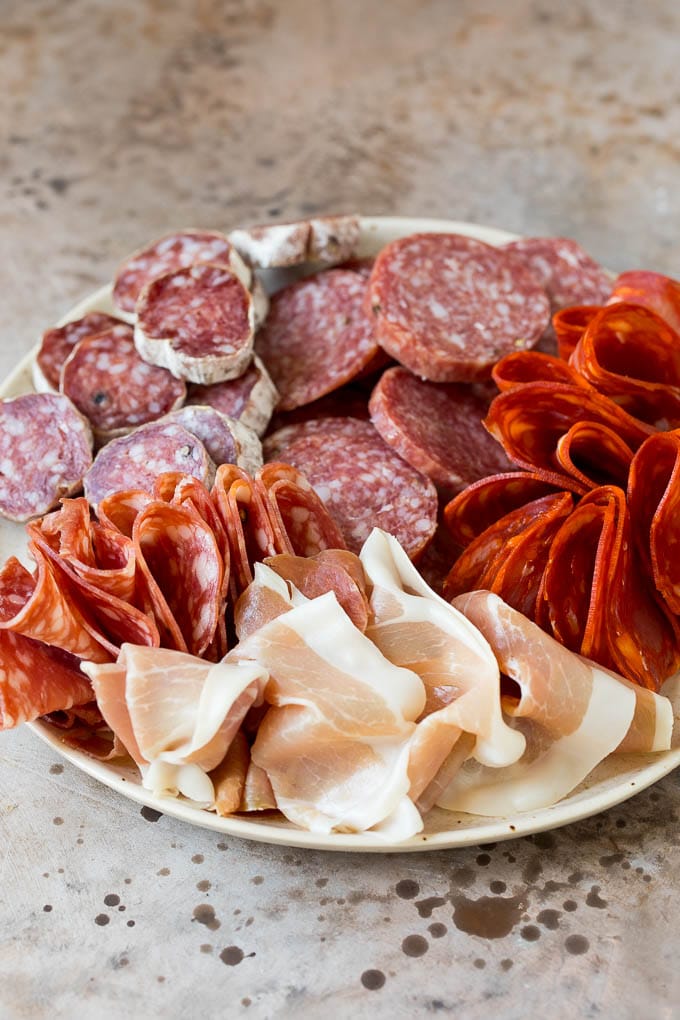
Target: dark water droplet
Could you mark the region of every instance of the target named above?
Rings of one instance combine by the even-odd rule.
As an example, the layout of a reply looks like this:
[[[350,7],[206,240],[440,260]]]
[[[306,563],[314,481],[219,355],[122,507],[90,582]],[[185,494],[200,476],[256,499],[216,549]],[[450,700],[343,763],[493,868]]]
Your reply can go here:
[[[200,947],[200,952],[205,954],[209,954],[213,952],[213,946],[210,944],[202,944]]]
[[[406,937],[402,942],[401,948],[405,955],[412,957],[421,957],[428,951],[429,945],[427,941],[423,936],[417,934],[413,934]]]
[[[480,853],[476,858],[476,862],[478,866],[484,867],[489,865],[491,861],[491,856],[487,853]]]
[[[468,866],[464,866],[454,870],[451,877],[452,883],[458,886],[466,888],[470,887],[476,880],[477,875],[474,869]]]
[[[241,999],[241,1005],[247,1008],[248,1007],[252,1004],[252,1000],[248,997],[245,997]]]
[[[370,969],[363,972],[360,979],[363,986],[368,990],[379,990],[384,986],[386,979],[384,974],[382,971],[375,969]]]
[[[51,765],[49,769],[49,773],[53,775],[59,775],[63,773],[64,769],[63,765],[55,763]]]
[[[630,870],[631,866],[630,862],[626,860],[622,862],[621,867],[624,870]]]
[[[578,904],[573,900],[570,899],[563,902],[563,909],[568,912],[572,912],[577,910]]]
[[[164,867],[158,870],[157,875],[159,876],[166,877],[171,874],[171,870],[168,867]]]
[[[440,938],[446,935],[448,930],[447,926],[443,924],[438,922],[434,922],[428,926],[428,930],[433,938]]]
[[[77,838],[76,843],[78,845],[83,845],[84,841],[82,838]]]
[[[214,908],[209,904],[198,904],[193,911],[193,919],[211,930],[217,930],[222,924],[216,916]]]
[[[565,940],[565,947],[570,954],[577,955],[581,955],[586,953],[589,948],[589,941],[584,936],[576,934],[568,936]]]
[[[229,849],[228,844],[227,844],[223,842],[220,842],[216,844],[217,849],[221,851],[225,851]]]
[[[131,884],[132,880],[132,879],[128,877],[124,879],[124,884],[128,885]]]
[[[548,832],[544,833],[536,833],[533,837],[534,844],[541,849],[549,850],[554,848],[556,844],[555,836],[551,833]]]
[[[204,857],[202,854],[198,853],[196,854],[195,854],[191,857],[191,861],[194,863],[199,864],[204,862]]]
[[[53,824],[57,826],[61,826],[64,822],[63,818],[62,818],[58,816],[53,818]]]
[[[211,882],[207,879],[203,879],[196,883],[196,887],[198,891],[206,892],[210,890],[211,886]]]
[[[231,966],[235,966],[241,963],[244,958],[244,954],[243,950],[236,946],[229,946],[222,950],[220,954],[220,958],[225,965]]]
[[[521,896],[509,897],[493,897],[483,896],[476,900],[470,899],[461,895],[453,899],[454,910],[453,919],[457,928],[469,934],[489,939],[504,938],[519,922],[526,907],[526,903]]]
[[[480,970],[485,969],[486,965],[486,961],[482,958],[478,958],[473,961],[473,965],[475,968]]]
[[[586,904],[591,907],[599,909],[604,909],[607,905],[607,901],[599,897],[600,887],[594,884],[591,889],[586,898]]]
[[[43,911],[47,913],[51,912],[53,910],[53,906],[50,904],[45,904],[43,907]]]
[[[514,863],[516,862],[516,858],[512,853],[505,851],[504,850],[504,855],[509,863]]]
[[[513,959],[506,958],[500,961],[501,970],[505,971],[509,971],[513,967],[514,963]]]
[[[415,898],[418,894],[420,890],[419,884],[415,881],[409,879],[405,879],[398,882],[395,887],[395,892],[400,898],[409,900]]]
[[[551,894],[558,891],[563,887],[562,883],[552,880],[547,880],[544,884],[542,891],[547,894]]]
[[[99,913],[95,918],[95,923],[99,926],[105,926],[109,924],[110,920],[110,916],[104,913]]]
[[[531,942],[539,941],[541,934],[540,929],[534,925],[527,925],[521,929],[520,933],[522,938],[526,941]]]
[[[117,906],[120,902],[120,897],[115,894],[107,894],[104,898],[105,905],[110,906]]]
[[[624,853],[613,853],[615,854],[601,856],[599,859],[599,864],[604,867],[609,867],[621,863],[624,859]]]
[[[60,874],[64,874],[64,869],[60,867],[60,868],[57,869],[57,873]]]
[[[443,905],[446,903],[446,898],[434,896],[418,901],[414,904],[421,918],[430,918],[434,909]]]
[[[652,879],[652,875],[645,874],[643,877],[643,881],[647,883],[651,883]]]
[[[162,813],[154,809],[147,806],[143,806],[140,811],[141,816],[148,822],[156,822],[162,817]]]
[[[128,920],[127,923],[127,927],[131,928],[135,926],[135,921],[133,920]]]
[[[118,906],[118,911],[121,912],[125,912],[126,908],[126,906],[121,904],[121,905]]]
[[[161,975],[157,976],[157,982],[162,984],[163,983],[166,981],[165,976]]]
[[[264,881],[264,877],[260,875],[255,875],[251,880],[252,884],[257,885],[261,885]]]
[[[551,909],[545,909],[540,911],[537,917],[537,921],[549,930],[556,930],[559,926],[559,920],[560,914],[557,910]]]
[[[525,882],[530,885],[535,883],[542,873],[543,871],[543,866],[540,859],[538,857],[534,857],[528,861],[523,870],[522,875]]]
[[[324,888],[328,883],[328,878],[323,877],[325,878],[318,878],[315,883],[316,887],[319,888]]]
[[[490,891],[497,895],[504,893],[506,891],[507,887],[505,882],[497,880],[490,882]]]

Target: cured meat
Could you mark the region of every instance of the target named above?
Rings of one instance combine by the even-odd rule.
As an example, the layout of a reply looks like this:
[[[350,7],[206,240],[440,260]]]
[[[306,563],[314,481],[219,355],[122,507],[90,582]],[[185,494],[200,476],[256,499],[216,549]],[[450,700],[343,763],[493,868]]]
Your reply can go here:
[[[120,490],[105,496],[99,503],[97,509],[97,516],[102,525],[131,539],[134,521],[139,513],[154,499],[149,491],[135,490]]]
[[[424,550],[435,532],[437,519],[437,495],[433,484],[404,461],[385,444],[370,423],[353,419],[329,418],[285,427],[266,439],[263,448],[266,461],[277,460],[291,464],[304,474],[339,526],[350,551],[358,552],[374,526],[379,527],[395,535],[410,557],[415,557]]]
[[[247,288],[251,285],[251,273],[230,241],[222,234],[209,231],[186,230],[167,235],[140,249],[128,257],[119,268],[114,282],[113,295],[114,304],[122,311],[130,315],[135,312],[136,303],[144,288],[158,277],[202,263],[210,263],[222,265],[241,280]]]
[[[250,428],[259,436],[264,435],[279,397],[278,393],[261,359],[256,354],[244,374],[235,379],[208,385],[192,385],[189,390],[187,404],[207,405]]]
[[[540,381],[561,383],[589,388],[589,384],[583,376],[564,360],[538,351],[524,351],[504,356],[494,367],[492,377],[499,391],[503,392],[527,383]]]
[[[499,443],[484,429],[482,422],[487,410],[486,403],[467,386],[454,384],[438,384],[421,381],[405,369],[398,367],[385,371],[373,391],[369,404],[372,423],[385,442],[418,471],[428,476],[445,496],[450,497],[481,477],[511,469],[511,465]]]
[[[174,421],[151,422],[140,427],[130,434],[114,440],[98,452],[94,463],[83,479],[85,494],[91,505],[96,508],[105,497],[120,491],[140,490],[151,493],[156,477],[167,471],[174,471],[196,477],[208,487],[212,486],[216,467],[201,442],[189,431]]]
[[[312,599],[330,591],[334,592],[338,602],[358,629],[365,632],[368,622],[368,598],[366,592],[366,581],[360,559],[353,554],[342,550],[327,550],[312,557],[294,556],[285,554],[269,558],[264,561],[265,565],[294,586],[306,598]]]
[[[221,817],[236,813],[240,808],[245,789],[247,775],[250,762],[250,750],[248,742],[243,732],[239,731],[235,735],[221,763],[210,772],[209,776],[214,788],[215,811]]]
[[[277,412],[273,417],[268,431],[271,433],[285,426],[322,418],[337,417],[354,418],[369,421],[368,403],[370,394],[358,384],[355,379],[355,382],[344,386],[310,403],[289,412]]]
[[[61,390],[88,419],[93,429],[96,440],[101,444],[131,431],[134,427],[156,419],[181,405],[186,397],[186,384],[166,370],[149,364],[140,357],[134,345],[132,328],[125,324],[118,324],[93,336],[83,337],[72,350],[62,369],[60,385]]]
[[[608,303],[624,302],[629,304],[642,305],[659,315],[676,333],[680,334],[680,283],[673,279],[652,271],[630,271],[620,274],[614,281]]]
[[[234,463],[253,475],[262,464],[262,448],[259,438],[250,428],[207,405],[190,405],[166,415],[163,421],[180,424],[202,442],[210,457],[217,466],[226,463]]]
[[[593,305],[604,304],[612,290],[612,278],[575,240],[559,237],[529,237],[504,245],[504,250],[514,256],[534,274],[548,293],[553,311],[572,305]]]
[[[680,535],[677,523],[680,517],[680,433],[659,433],[648,439],[640,448],[633,459],[629,473],[627,499],[636,548],[647,574],[673,614],[680,614]]]
[[[101,311],[92,311],[81,318],[43,332],[38,351],[32,369],[34,386],[38,392],[58,392],[62,367],[76,344],[83,339],[121,324],[119,320]]]
[[[233,595],[237,597],[252,581],[254,564],[263,559],[292,549],[278,541],[260,489],[246,472],[236,466],[223,465],[218,469],[212,495],[228,540],[232,570],[230,581]]]
[[[456,598],[455,605],[488,640],[502,672],[514,680],[519,696],[503,698],[503,711],[526,737],[526,751],[518,762],[503,769],[480,767],[472,761],[465,763],[437,802],[446,809],[495,816],[547,807],[570,793],[605,756],[624,747],[634,729],[635,745],[641,750],[661,750],[669,747],[673,723],[670,703],[572,654],[493,594],[476,592]]]
[[[625,487],[633,454],[632,450],[616,432],[604,425],[588,421],[574,423],[556,445],[556,458],[565,473],[588,489],[605,484],[612,484]]]
[[[597,391],[608,396],[630,414],[660,429],[677,428],[680,424],[680,336],[656,312],[638,305],[618,302],[604,308],[588,325],[571,356],[570,363]]]
[[[57,505],[60,499],[80,490],[84,476],[92,464],[92,432],[87,421],[66,396],[46,393],[25,395],[0,401],[0,515],[14,521],[25,521],[45,513]]]
[[[264,466],[257,476],[256,483],[264,490],[265,498],[277,545],[283,550],[290,550],[298,556],[312,556],[329,549],[345,550],[345,543],[343,534],[321,499],[315,492],[307,479],[291,465],[273,462]]]
[[[302,279],[277,292],[272,298],[268,318],[256,338],[256,350],[266,365],[280,394],[279,409],[286,411],[311,402],[338,388],[358,375],[373,359],[378,349],[372,321],[364,310],[366,280],[362,275],[348,270],[332,269]]]
[[[69,710],[72,706],[86,703],[92,699],[92,689],[86,677],[80,670],[79,660],[69,653],[7,630],[0,630],[0,730],[8,729],[48,713]]]
[[[253,580],[241,593],[234,604],[234,621],[236,636],[242,641],[268,623],[294,607],[292,597],[287,582],[273,570],[262,562],[255,562],[253,569]]]
[[[239,377],[251,361],[254,330],[254,309],[251,295],[238,277],[220,265],[199,264],[156,278],[146,286],[138,301],[134,336],[136,347],[144,360],[168,369],[178,377],[202,384],[210,384]]]
[[[553,316],[552,323],[557,340],[559,358],[568,361],[586,328],[592,320],[601,310],[601,306],[588,305],[568,307],[558,312]]]
[[[534,346],[549,322],[549,304],[544,290],[531,271],[506,252],[465,236],[453,234],[415,234],[388,244],[377,257],[368,285],[368,305],[376,318],[376,339],[386,351],[417,375],[435,382],[469,382],[488,378],[494,363],[505,354]]]
[[[249,228],[238,228],[230,232],[229,238],[244,258],[252,265],[262,268],[286,267],[309,261],[317,261],[329,264],[340,262],[352,256],[359,241],[360,229],[358,217],[353,215],[335,215],[294,222],[254,226]]]

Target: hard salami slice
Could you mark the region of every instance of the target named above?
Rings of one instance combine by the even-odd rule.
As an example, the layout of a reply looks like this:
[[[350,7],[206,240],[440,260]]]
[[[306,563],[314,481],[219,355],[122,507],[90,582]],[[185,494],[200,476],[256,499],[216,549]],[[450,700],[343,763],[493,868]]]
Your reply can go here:
[[[255,432],[234,418],[230,418],[212,407],[205,405],[190,405],[177,410],[165,416],[162,422],[174,422],[179,424],[201,441],[216,466],[226,463],[234,463],[252,475],[262,464],[262,449],[260,441]]]
[[[142,359],[135,348],[132,328],[126,324],[120,324],[92,336],[86,337],[76,344],[62,368],[60,389],[90,421],[97,441],[101,444],[131,431],[134,427],[156,419],[180,406],[186,397],[186,384],[165,369],[150,364]]]
[[[239,278],[224,267],[214,264],[199,264],[156,278],[146,286],[138,301],[134,337],[138,351],[145,360],[168,369],[177,376],[202,385],[240,377],[251,359],[254,333],[254,309],[251,295]]]
[[[165,421],[151,423],[141,426],[129,435],[116,439],[100,450],[92,466],[83,479],[85,494],[91,505],[96,508],[105,497],[121,491],[138,490],[151,493],[157,476],[167,471],[176,471],[196,477],[208,487],[212,485],[215,472],[215,466],[202,443],[191,433],[178,423]]]
[[[280,395],[261,359],[256,354],[250,365],[242,375],[235,379],[208,385],[190,385],[187,404],[207,405],[249,427],[260,437],[265,433]]]
[[[369,282],[369,305],[376,319],[378,341],[385,350],[417,375],[435,382],[468,382],[488,378],[494,363],[507,353],[534,346],[549,322],[549,303],[544,290],[531,271],[506,252],[465,236],[453,234],[415,234],[388,244],[377,257]]]
[[[14,521],[25,521],[45,513],[57,505],[60,499],[80,490],[84,476],[92,464],[92,432],[87,421],[65,395],[47,394],[27,394],[13,399],[0,401],[0,515]]]
[[[612,278],[578,243],[570,239],[559,237],[529,237],[508,244],[503,247],[535,274],[542,284],[549,296],[553,311],[572,305],[593,305],[604,304],[612,291]]]
[[[78,659],[61,649],[49,646],[19,634],[0,629],[0,660],[3,666],[0,678],[0,730],[8,729],[48,713],[67,710],[92,700],[92,689],[86,676],[80,671]]]
[[[224,266],[237,276],[246,287],[250,287],[252,275],[233,245],[225,235],[216,232],[195,230],[185,230],[167,235],[140,249],[128,257],[119,268],[114,282],[113,295],[114,304],[122,311],[130,315],[135,312],[136,303],[142,291],[152,280],[169,273],[201,263],[214,263]]]
[[[482,421],[487,411],[487,404],[474,393],[471,387],[459,384],[439,384],[422,381],[404,368],[390,368],[383,374],[373,391],[369,405],[371,421],[385,442],[416,469],[428,476],[448,498],[482,477],[511,469],[511,465],[501,446],[483,427]]]
[[[260,225],[248,228],[239,228],[230,232],[229,238],[242,255],[250,264],[262,268],[286,267],[309,261],[317,261],[329,264],[341,262],[353,255],[359,241],[360,233],[359,217],[352,215],[334,215],[287,223]]]
[[[256,350],[266,365],[280,394],[279,409],[286,411],[308,403],[340,387],[358,375],[374,358],[378,349],[373,323],[364,310],[366,280],[362,275],[349,270],[331,269],[307,277],[277,292],[272,298],[267,321],[256,337]]]
[[[56,327],[43,332],[39,349],[32,367],[34,386],[38,392],[58,392],[62,367],[75,345],[83,339],[120,324],[119,320],[103,312],[93,311],[78,319],[70,322],[61,327]]]
[[[322,553],[327,550],[345,550],[346,546],[342,532],[324,504],[305,477],[289,464],[277,463],[267,463],[259,473],[256,482],[264,489],[266,503],[275,533],[282,549],[291,549],[295,555],[309,557]]]
[[[437,494],[432,483],[404,461],[385,444],[371,424],[353,419],[330,418],[284,427],[264,441],[265,459],[286,462],[298,468],[307,478],[338,524],[351,551],[358,552],[374,526],[379,527],[394,535],[412,559],[422,552],[434,534],[437,521]]]

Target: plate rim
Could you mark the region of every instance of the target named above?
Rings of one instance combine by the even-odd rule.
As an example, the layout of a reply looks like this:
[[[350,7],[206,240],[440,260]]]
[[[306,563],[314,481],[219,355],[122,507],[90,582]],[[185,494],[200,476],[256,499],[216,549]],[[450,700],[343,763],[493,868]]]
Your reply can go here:
[[[80,771],[130,800],[181,821],[227,835],[273,845],[302,849],[366,853],[401,853],[449,849],[513,839],[577,822],[618,805],[657,782],[680,765],[680,747],[638,758],[640,765],[622,772],[616,780],[597,781],[585,791],[578,787],[555,805],[535,811],[518,813],[504,817],[451,814],[453,818],[475,819],[463,828],[420,833],[403,842],[387,842],[375,833],[318,833],[302,829],[285,820],[260,821],[238,816],[221,817],[178,798],[158,797],[143,787],[132,771],[95,759],[61,742],[59,729],[37,720],[26,725],[38,738]],[[359,254],[370,254],[378,234],[392,234],[396,237],[419,232],[460,233],[497,245],[518,239],[521,235],[500,228],[464,221],[412,216],[360,216],[361,234]],[[99,304],[110,305],[112,285],[107,283],[73,305],[58,321],[58,326],[79,317]],[[9,395],[30,371],[38,347],[36,343],[0,384],[0,396]],[[653,759],[643,765],[642,758]]]

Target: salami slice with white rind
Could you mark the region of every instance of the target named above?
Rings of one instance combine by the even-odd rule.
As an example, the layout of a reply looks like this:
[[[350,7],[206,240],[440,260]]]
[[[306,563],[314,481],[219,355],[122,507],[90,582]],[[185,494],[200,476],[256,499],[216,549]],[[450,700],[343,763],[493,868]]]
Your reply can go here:
[[[205,405],[189,405],[172,412],[164,417],[162,421],[179,423],[203,443],[210,457],[216,466],[227,463],[237,465],[252,476],[262,465],[262,446],[256,433],[241,422],[224,414],[212,407]]]
[[[520,239],[504,246],[504,250],[515,256],[533,272],[540,281],[548,294],[553,312],[572,305],[601,305],[607,301],[612,291],[613,283],[611,276],[575,241],[560,237],[533,237]]]
[[[61,390],[90,421],[97,442],[103,444],[111,439],[128,433],[137,426],[156,419],[180,406],[186,397],[186,384],[165,369],[149,364],[140,357],[134,345],[133,330],[129,325],[121,323],[101,333],[84,338],[73,349],[63,367],[61,377]]]
[[[425,548],[435,532],[437,521],[437,494],[432,482],[409,465],[386,445],[370,423],[354,419],[328,418],[286,426],[266,439],[263,447],[266,461],[281,461],[293,465],[305,475],[340,527],[350,550],[357,553],[374,527],[378,527],[394,535],[412,559]]]
[[[46,513],[57,505],[60,499],[81,490],[83,477],[92,463],[92,431],[86,419],[65,395],[44,393],[23,395],[13,399],[0,401],[0,515],[14,521],[25,521]]]
[[[371,363],[378,350],[373,323],[365,311],[366,281],[362,275],[351,270],[329,269],[305,278],[277,292],[272,298],[267,321],[256,337],[256,348],[271,375],[280,394],[279,410],[288,411],[311,402],[349,382]]]
[[[180,424],[172,421],[162,421],[141,426],[130,434],[114,440],[100,450],[91,468],[83,479],[86,498],[95,509],[103,498],[119,491],[136,490],[152,493],[155,479],[161,474],[168,471],[180,472],[198,478],[207,488],[211,487],[215,474],[215,465],[200,440]]]
[[[113,298],[115,306],[128,316],[134,317],[137,300],[144,289],[151,281],[161,276],[201,263],[212,263],[224,266],[237,276],[246,287],[250,287],[253,273],[244,263],[234,246],[225,235],[217,232],[187,229],[176,233],[166,235],[130,255],[119,267],[114,281]]]
[[[37,392],[59,392],[61,370],[76,344],[85,338],[99,333],[120,324],[120,320],[102,312],[92,311],[80,318],[61,326],[46,330],[42,336],[38,352],[32,366],[33,383]]]
[[[422,381],[404,368],[398,367],[385,371],[372,392],[369,406],[371,421],[385,442],[416,469],[427,475],[448,499],[476,480],[511,469],[511,465],[500,444],[483,428],[482,421],[487,412],[487,403],[469,386],[462,384],[439,384]]]
[[[189,387],[188,405],[198,404],[210,406],[247,426],[260,436],[264,434],[268,426],[279,397],[278,391],[261,359],[256,354],[250,365],[242,375],[235,379],[209,385],[193,385]]]
[[[394,358],[417,375],[435,382],[471,382],[488,378],[494,363],[507,353],[532,347],[540,338],[549,320],[549,302],[544,290],[534,274],[509,253],[463,235],[423,233],[399,239],[383,248],[375,262],[368,285],[369,305],[375,317],[378,343]]]
[[[254,311],[252,297],[239,278],[221,266],[205,263],[180,270],[155,279],[145,288],[138,301],[134,336],[137,349],[144,360],[168,369],[177,377],[203,384],[209,384],[237,377],[243,373],[252,356],[254,329]]]
[[[241,254],[251,265],[261,268],[283,268],[314,260],[329,265],[341,262],[353,255],[359,242],[360,232],[359,218],[355,215],[337,215],[287,223],[263,225],[236,229],[230,232],[229,238]]]

